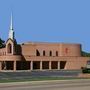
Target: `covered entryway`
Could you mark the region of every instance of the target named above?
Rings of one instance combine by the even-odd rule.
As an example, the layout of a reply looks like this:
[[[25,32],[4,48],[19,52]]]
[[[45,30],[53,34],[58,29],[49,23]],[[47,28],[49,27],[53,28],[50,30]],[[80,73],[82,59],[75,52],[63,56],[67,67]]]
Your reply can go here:
[[[2,70],[13,70],[13,65],[14,67],[13,63],[14,65],[14,61],[3,61],[2,64]]]
[[[30,70],[30,61],[17,61],[16,64],[16,70]]]
[[[66,61],[60,61],[60,69],[65,69]]]
[[[58,62],[56,61],[52,61],[51,64],[51,69],[58,69]]]
[[[40,61],[33,61],[33,69],[35,70],[36,69],[40,69]]]
[[[42,69],[49,69],[49,61],[43,61],[42,64]]]

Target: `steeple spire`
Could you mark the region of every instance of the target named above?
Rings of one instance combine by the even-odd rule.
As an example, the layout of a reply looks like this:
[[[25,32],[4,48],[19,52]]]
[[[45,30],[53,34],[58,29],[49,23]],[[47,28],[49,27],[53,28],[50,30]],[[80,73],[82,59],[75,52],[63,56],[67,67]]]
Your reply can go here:
[[[10,30],[13,30],[13,20],[12,11],[11,14],[11,21],[10,26]]]
[[[13,23],[13,17],[11,12],[11,19],[10,26],[9,35],[9,39],[10,39],[14,40],[14,36]]]

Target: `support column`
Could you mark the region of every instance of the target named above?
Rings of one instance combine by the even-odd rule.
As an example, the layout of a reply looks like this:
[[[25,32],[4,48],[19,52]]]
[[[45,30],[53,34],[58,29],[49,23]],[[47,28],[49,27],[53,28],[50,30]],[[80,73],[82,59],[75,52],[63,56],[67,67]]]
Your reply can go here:
[[[42,61],[40,61],[40,70],[42,70]]]
[[[49,70],[51,70],[51,61],[49,61]]]
[[[60,70],[60,61],[58,61],[58,70]]]
[[[16,61],[14,61],[14,71],[16,71]]]
[[[2,69],[2,62],[0,62],[0,72]]]
[[[33,70],[33,61],[31,61],[30,65],[30,69]]]
[[[6,62],[5,60],[4,63],[4,69],[2,70],[6,70],[7,69]]]

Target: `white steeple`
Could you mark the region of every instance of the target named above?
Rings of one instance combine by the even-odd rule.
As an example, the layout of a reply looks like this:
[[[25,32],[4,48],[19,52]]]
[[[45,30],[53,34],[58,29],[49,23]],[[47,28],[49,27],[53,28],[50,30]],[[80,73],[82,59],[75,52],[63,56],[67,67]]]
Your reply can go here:
[[[13,21],[12,12],[11,15],[11,19],[10,26],[9,35],[9,39],[15,40],[14,39],[14,34],[13,25]]]

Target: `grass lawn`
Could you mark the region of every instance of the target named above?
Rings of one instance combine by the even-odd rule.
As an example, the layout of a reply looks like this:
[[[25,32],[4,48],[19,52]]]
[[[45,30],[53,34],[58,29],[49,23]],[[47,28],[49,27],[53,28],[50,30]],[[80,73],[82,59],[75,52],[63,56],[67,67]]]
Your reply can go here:
[[[28,78],[22,78],[24,79],[20,78],[22,79],[18,78],[16,79],[8,78],[0,79],[0,83],[4,83],[13,82],[20,82],[33,81],[39,81],[52,80],[69,80],[74,79],[72,80],[79,79],[85,79],[87,78],[83,78],[73,77],[32,77]]]

